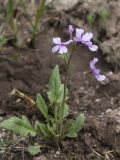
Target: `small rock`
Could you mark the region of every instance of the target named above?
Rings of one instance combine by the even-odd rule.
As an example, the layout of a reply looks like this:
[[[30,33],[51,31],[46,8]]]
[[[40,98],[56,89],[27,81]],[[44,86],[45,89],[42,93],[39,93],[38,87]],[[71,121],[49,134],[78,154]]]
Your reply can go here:
[[[96,99],[95,102],[97,102],[97,103],[101,102],[101,99]]]
[[[56,151],[56,155],[60,155],[60,151]]]
[[[4,120],[2,119],[4,118],[0,116],[0,121]]]
[[[107,109],[105,112],[105,113],[109,113],[112,112],[112,109]]]
[[[116,130],[115,130],[118,135],[120,132],[120,125],[117,125],[116,128]]]
[[[48,160],[45,156],[41,155],[42,156],[36,157],[32,160]]]
[[[118,111],[117,115],[120,116],[120,111]]]
[[[52,0],[52,3],[56,10],[71,10],[69,9],[74,8],[74,6],[80,1],[78,0]]]
[[[57,158],[57,156],[58,155],[54,154],[54,158]]]

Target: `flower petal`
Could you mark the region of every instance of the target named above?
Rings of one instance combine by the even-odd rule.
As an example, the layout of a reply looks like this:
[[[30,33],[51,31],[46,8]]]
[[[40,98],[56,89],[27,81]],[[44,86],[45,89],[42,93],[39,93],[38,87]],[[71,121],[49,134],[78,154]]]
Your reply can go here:
[[[95,67],[96,62],[98,62],[98,58],[94,58],[90,63],[90,67],[94,75],[98,81],[102,81],[106,79],[107,78],[103,75],[100,75],[100,70]]]
[[[53,53],[57,52],[59,49],[59,45],[57,45],[53,47],[52,50]]]
[[[80,40],[82,35],[84,32],[84,30],[82,29],[76,28],[76,37],[78,40],[79,41]]]
[[[92,46],[92,42],[90,41],[86,41],[88,42],[83,42],[86,46],[91,47]]]
[[[98,58],[94,58],[90,63],[90,67],[92,70],[95,69],[95,65],[98,61]]]
[[[89,46],[89,49],[93,52],[94,52],[98,50],[98,46],[96,45],[93,45]]]
[[[61,38],[57,37],[55,38],[53,38],[53,43],[56,44],[61,44]]]
[[[68,48],[67,50],[66,46],[60,46],[59,51],[59,53],[64,54],[62,53],[67,53],[68,52]]]
[[[82,36],[82,40],[85,42],[90,41],[92,39],[93,35],[94,34],[88,32],[86,33]]]
[[[73,33],[74,29],[72,25],[69,25],[68,27],[68,31],[70,34]]]
[[[98,81],[102,81],[106,79],[107,78],[103,75],[95,75],[95,76]]]

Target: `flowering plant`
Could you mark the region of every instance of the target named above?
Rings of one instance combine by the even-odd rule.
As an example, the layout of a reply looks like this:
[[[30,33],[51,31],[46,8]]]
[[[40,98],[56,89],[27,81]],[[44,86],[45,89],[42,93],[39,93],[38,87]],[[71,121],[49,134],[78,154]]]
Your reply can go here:
[[[8,129],[25,136],[29,134],[33,136],[37,135],[44,139],[57,145],[58,146],[60,146],[62,140],[66,137],[73,138],[77,137],[79,131],[83,128],[84,124],[85,118],[83,113],[81,113],[74,119],[70,119],[69,116],[69,107],[67,103],[68,97],[68,90],[67,85],[68,83],[69,69],[72,56],[73,52],[68,54],[68,48],[70,45],[73,50],[75,45],[80,43],[83,44],[89,48],[89,50],[93,51],[93,52],[97,51],[98,47],[98,46],[94,45],[91,40],[94,34],[90,33],[84,33],[83,29],[76,28],[76,32],[74,37],[73,34],[75,32],[74,28],[70,25],[69,26],[68,31],[70,35],[70,39],[66,42],[62,42],[60,37],[56,37],[58,38],[53,38],[53,42],[55,45],[52,49],[53,54],[54,53],[58,53],[63,56],[62,57],[64,60],[66,68],[65,79],[64,83],[61,82],[61,81],[58,64],[54,69],[50,77],[49,84],[49,89],[47,93],[49,101],[49,102],[48,106],[44,99],[39,93],[37,96],[36,103],[35,103],[37,107],[40,111],[44,117],[44,120],[38,121],[35,122],[35,127],[33,127],[27,118],[28,117],[22,116],[22,119],[15,117],[5,120],[0,123],[0,127],[2,127]],[[100,70],[95,67],[95,63],[99,60],[95,57],[90,63],[90,67],[92,71],[92,72],[98,81],[101,81],[105,79],[105,76],[100,74]]]

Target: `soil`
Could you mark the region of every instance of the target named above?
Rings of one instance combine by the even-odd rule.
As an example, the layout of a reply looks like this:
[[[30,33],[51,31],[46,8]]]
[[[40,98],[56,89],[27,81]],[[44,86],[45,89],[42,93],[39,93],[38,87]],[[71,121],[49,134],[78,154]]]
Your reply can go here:
[[[102,159],[113,160],[119,160],[120,158],[120,91],[120,85],[119,72],[117,73],[110,72],[110,68],[103,62],[102,58],[101,53],[95,55],[100,58],[99,66],[104,74],[108,77],[106,83],[99,83],[90,72],[89,67],[89,61],[95,56],[94,53],[90,53],[84,46],[77,49],[74,53],[72,65],[71,75],[69,81],[69,93],[70,97],[68,102],[70,106],[71,110],[71,116],[75,117],[80,112],[85,113],[86,119],[85,127],[80,133],[77,139],[73,140],[67,139],[63,141],[62,147],[61,151],[56,149],[57,148],[43,149],[41,154],[36,157],[28,157],[26,154],[26,159],[43,160],[54,160],[52,159],[61,160],[97,160]],[[0,116],[3,119],[15,115],[19,116],[24,114],[28,116],[28,118],[33,120],[40,116],[37,110],[18,96],[11,96],[10,93],[14,88],[18,89],[29,96],[35,100],[36,93],[41,93],[44,97],[46,91],[50,73],[56,64],[59,63],[61,75],[62,79],[64,79],[64,72],[65,68],[63,62],[58,59],[57,55],[52,54],[51,50],[52,46],[52,37],[58,35],[65,34],[58,31],[54,31],[54,28],[50,28],[42,33],[41,33],[36,42],[36,49],[18,49],[11,46],[7,46],[0,49]],[[18,156],[16,155],[13,159],[22,160],[22,153]],[[5,130],[1,130],[1,136],[3,131]],[[10,152],[7,156],[11,156]],[[6,160],[6,156],[2,158]]]
[[[3,129],[0,130],[0,160],[8,160],[6,159],[14,160],[61,160],[120,160],[120,71],[115,72],[111,71],[111,66],[106,64],[100,50],[96,53],[92,53],[86,48],[83,45],[81,48],[77,48],[74,52],[71,69],[68,87],[69,89],[69,98],[68,103],[70,107],[70,116],[75,118],[80,112],[85,113],[86,120],[84,129],[79,134],[78,139],[65,139],[62,143],[62,148],[60,149],[47,145],[47,148],[42,149],[40,154],[34,157],[30,156],[25,152],[24,148],[32,141],[38,142],[38,139],[33,139],[29,137],[25,140],[21,140],[19,141],[20,137],[15,135],[10,132]],[[83,11],[76,6],[78,9],[71,10],[67,13],[54,11],[50,12],[46,23],[44,21],[44,30],[39,35],[36,40],[35,49],[25,47],[24,49],[16,47],[9,43],[5,46],[0,48],[0,121],[5,119],[14,115],[21,117],[21,115],[26,115],[32,122],[36,119],[41,119],[42,116],[38,110],[25,100],[16,95],[11,95],[13,89],[17,89],[28,96],[35,100],[37,93],[41,93],[46,99],[46,93],[48,86],[48,82],[50,74],[55,65],[59,63],[61,76],[62,80],[64,81],[65,66],[63,62],[59,59],[57,54],[52,54],[51,47],[52,49],[52,38],[59,36],[65,38],[66,31],[64,31],[66,25],[67,26],[69,21],[78,26],[82,25],[79,18],[75,24],[75,17],[81,16],[83,12],[87,13],[87,11],[92,12],[89,8],[85,10],[83,5]],[[90,72],[89,65],[90,60],[95,56],[99,58],[98,66],[101,68],[101,72],[106,75],[107,79],[103,83],[98,82]],[[1,148],[2,140],[17,141],[15,145],[9,145],[5,153],[1,155]],[[118,47],[119,45],[111,35],[111,38]],[[104,36],[100,34],[100,38],[104,40]],[[88,28],[85,21],[84,27]],[[89,5],[92,10],[94,9]],[[116,23],[118,19],[115,20]],[[114,19],[115,13],[113,17]],[[108,26],[107,28],[109,32]],[[100,49],[104,52],[104,50]]]

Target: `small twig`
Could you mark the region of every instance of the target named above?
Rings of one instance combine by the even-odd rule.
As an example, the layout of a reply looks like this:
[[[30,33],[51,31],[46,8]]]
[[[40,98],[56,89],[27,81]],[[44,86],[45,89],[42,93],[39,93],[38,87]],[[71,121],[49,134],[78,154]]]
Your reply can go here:
[[[22,156],[23,160],[25,160],[24,151],[24,143],[22,146]]]
[[[101,154],[100,154],[92,148],[90,147],[89,147],[93,152],[96,156],[97,154],[97,157],[102,158]]]
[[[114,158],[115,157],[111,154],[115,152],[114,151],[108,151],[104,153],[105,157],[105,160],[110,160],[110,158],[108,157],[110,157]]]
[[[85,158],[83,154],[82,156],[83,160],[85,160]]]
[[[36,104],[36,103],[33,99],[22,92],[17,89],[13,89],[11,93],[9,94],[12,95],[16,95],[28,102],[33,106],[37,105]]]

